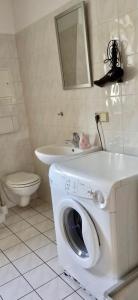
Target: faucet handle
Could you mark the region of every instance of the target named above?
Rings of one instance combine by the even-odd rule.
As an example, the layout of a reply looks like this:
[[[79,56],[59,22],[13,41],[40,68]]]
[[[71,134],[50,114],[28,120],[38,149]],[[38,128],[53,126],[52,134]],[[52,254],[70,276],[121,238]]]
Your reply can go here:
[[[73,144],[77,147],[79,147],[80,136],[79,135],[77,132],[73,132]]]
[[[80,137],[78,133],[77,132],[73,132],[73,138],[78,139],[80,139]]]

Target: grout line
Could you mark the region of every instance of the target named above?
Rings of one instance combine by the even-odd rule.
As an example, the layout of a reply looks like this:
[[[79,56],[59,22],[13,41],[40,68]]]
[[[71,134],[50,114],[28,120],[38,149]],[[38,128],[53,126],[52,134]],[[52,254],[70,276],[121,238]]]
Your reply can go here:
[[[64,300],[73,295],[74,295],[75,292],[81,299],[85,300],[86,299],[82,298],[76,291],[71,294],[63,298],[62,300]]]
[[[33,291],[27,294],[22,297],[17,299],[17,300],[24,299],[24,297],[29,296],[27,295],[31,295],[31,293],[35,292],[39,297],[41,300],[45,300],[42,298],[41,297],[37,292],[36,290]]]
[[[1,285],[0,284],[0,288],[11,282],[20,277],[20,273],[18,276],[14,278],[9,280],[5,283]],[[16,267],[15,266],[10,262],[9,261],[9,265],[12,264],[12,266]],[[17,267],[16,270],[18,271],[19,274],[19,271],[17,269]],[[0,296],[1,296],[1,295],[0,294]]]
[[[32,252],[29,252],[23,255],[22,256],[12,260],[9,258],[8,257],[6,253],[4,252],[15,247],[24,243],[20,243],[16,245],[5,250],[3,250],[4,256],[5,254],[6,258],[8,258],[10,262],[13,261],[11,262],[15,262],[15,261],[24,257],[27,255],[28,255]],[[31,249],[29,248],[28,248],[29,250]],[[27,245],[26,247],[28,247]]]
[[[25,295],[20,298],[18,298],[18,300],[23,299],[25,299],[23,298],[29,295],[31,295],[31,293],[35,292],[39,297],[41,300],[43,300],[40,296],[36,291],[31,291],[31,292]]]
[[[13,246],[11,246],[3,250],[1,248],[0,251],[4,251],[9,250],[9,249],[14,247],[20,244],[20,242],[19,242]],[[14,234],[13,235],[14,237]],[[12,236],[12,235],[11,234],[11,236]],[[16,237],[17,237],[17,236],[16,235]]]
[[[9,237],[13,234],[12,233],[7,236],[2,238],[0,238],[0,241]],[[8,227],[7,229],[9,229]],[[5,225],[5,227],[6,227],[6,226]]]

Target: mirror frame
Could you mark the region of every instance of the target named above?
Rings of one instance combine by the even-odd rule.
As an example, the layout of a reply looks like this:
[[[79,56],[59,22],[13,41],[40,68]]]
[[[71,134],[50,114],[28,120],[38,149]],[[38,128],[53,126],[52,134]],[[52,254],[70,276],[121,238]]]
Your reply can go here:
[[[55,17],[55,24],[57,40],[59,57],[60,67],[61,70],[62,84],[64,90],[76,89],[92,87],[92,80],[91,65],[90,54],[90,50],[88,44],[88,34],[86,18],[86,6],[84,1],[83,1],[78,4],[73,6],[61,13],[56,16]],[[67,86],[65,84],[63,66],[62,57],[60,45],[60,41],[58,27],[58,20],[64,16],[76,10],[80,9],[81,7],[82,15],[83,27],[84,37],[85,51],[86,65],[87,69],[88,81],[87,83],[75,85]]]

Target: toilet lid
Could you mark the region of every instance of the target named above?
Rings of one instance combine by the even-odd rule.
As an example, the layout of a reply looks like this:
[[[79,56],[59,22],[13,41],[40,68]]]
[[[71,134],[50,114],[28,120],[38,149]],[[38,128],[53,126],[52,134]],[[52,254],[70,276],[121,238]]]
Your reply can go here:
[[[40,178],[37,174],[24,172],[18,172],[7,176],[6,180],[6,184],[10,186],[20,186],[18,185],[22,186],[27,185],[33,183],[39,182],[40,180]]]

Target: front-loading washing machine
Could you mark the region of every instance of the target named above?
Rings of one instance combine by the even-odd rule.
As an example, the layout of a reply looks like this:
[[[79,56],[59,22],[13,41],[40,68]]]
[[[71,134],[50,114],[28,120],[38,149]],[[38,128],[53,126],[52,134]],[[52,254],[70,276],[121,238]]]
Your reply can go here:
[[[101,151],[100,152],[89,154],[63,163],[52,165],[49,174],[51,189],[54,214],[59,260],[64,269],[95,297],[101,300],[105,291],[115,284],[121,281],[121,277],[135,267],[138,263],[138,158],[120,154]]]

